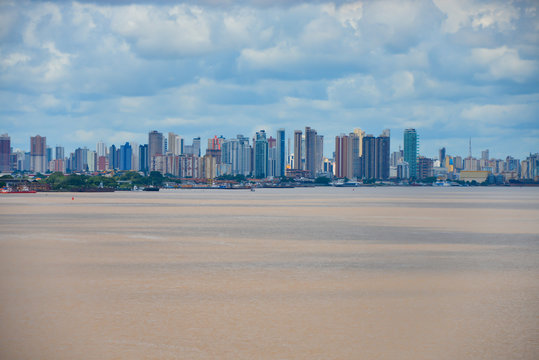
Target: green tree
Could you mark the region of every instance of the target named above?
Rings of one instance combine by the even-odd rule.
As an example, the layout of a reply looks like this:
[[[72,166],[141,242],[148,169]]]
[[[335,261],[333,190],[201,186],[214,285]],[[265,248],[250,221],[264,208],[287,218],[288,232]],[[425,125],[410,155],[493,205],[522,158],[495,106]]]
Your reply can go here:
[[[316,178],[314,182],[315,184],[324,185],[328,185],[330,183],[331,179],[327,177],[323,176],[320,176]]]
[[[153,186],[162,186],[164,179],[163,175],[160,172],[156,171],[152,171],[149,175],[149,184]]]

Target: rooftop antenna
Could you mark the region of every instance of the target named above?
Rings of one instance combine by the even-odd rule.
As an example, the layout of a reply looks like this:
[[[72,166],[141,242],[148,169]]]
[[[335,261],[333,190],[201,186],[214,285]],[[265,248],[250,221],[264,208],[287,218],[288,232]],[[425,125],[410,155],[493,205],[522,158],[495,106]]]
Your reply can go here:
[[[471,140],[471,136],[469,139],[469,157],[471,160],[472,156],[472,149]]]

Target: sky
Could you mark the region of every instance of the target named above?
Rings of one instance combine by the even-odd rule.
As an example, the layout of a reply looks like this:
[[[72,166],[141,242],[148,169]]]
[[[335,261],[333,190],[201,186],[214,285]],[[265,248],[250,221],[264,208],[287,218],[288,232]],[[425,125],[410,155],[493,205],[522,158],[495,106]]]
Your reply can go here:
[[[377,137],[385,128],[390,128],[392,152],[402,145],[404,128],[415,128],[420,136],[420,154],[437,158],[439,147],[445,147],[449,155],[467,156],[470,137],[473,155],[479,158],[481,150],[489,149],[491,157],[504,158],[509,155],[520,158],[539,151],[539,4],[535,1],[414,0],[346,1],[186,1],[0,1],[0,133],[9,133],[13,147],[29,151],[29,136],[45,135],[49,146],[63,145],[67,152],[83,146],[94,149],[98,141],[119,145],[127,141],[145,144],[150,130],[178,133],[190,144],[192,137],[210,138],[217,134],[229,138],[241,134],[251,137],[261,128],[274,137],[277,128],[286,128],[287,137],[309,125],[325,137],[324,154],[331,158],[335,136],[359,128]]]

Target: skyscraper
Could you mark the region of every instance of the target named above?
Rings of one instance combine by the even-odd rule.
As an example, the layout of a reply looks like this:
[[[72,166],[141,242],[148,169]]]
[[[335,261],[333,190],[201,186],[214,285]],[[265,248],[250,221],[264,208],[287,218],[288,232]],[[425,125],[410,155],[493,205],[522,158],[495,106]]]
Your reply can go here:
[[[121,145],[120,150],[120,161],[119,166],[120,170],[131,170],[132,168],[132,148],[128,141],[123,145]]]
[[[417,177],[420,179],[425,179],[425,178],[433,176],[433,160],[429,158],[427,158],[423,156],[418,156],[418,165]]]
[[[148,148],[148,144],[144,144],[139,146],[139,170],[144,172],[145,173],[149,172],[148,171],[149,161],[148,152],[149,154]]]
[[[193,138],[192,147],[193,151],[193,155],[201,157],[201,138],[199,137],[195,137],[197,138]]]
[[[363,153],[363,140],[365,133],[359,129],[355,129],[354,132],[350,133],[349,136],[348,153],[349,151],[348,162],[348,168],[351,175],[350,178],[361,178],[363,175],[361,165],[361,157]]]
[[[64,147],[60,146],[56,146],[55,149],[55,159],[58,160],[64,160]]]
[[[168,143],[167,141],[168,146],[167,151],[169,154],[176,155],[181,155],[182,151],[182,141],[183,139],[178,135],[171,132],[169,132],[168,135]]]
[[[30,142],[31,142],[30,161],[30,170],[34,172],[45,172],[47,168],[46,165],[46,137],[42,137],[39,135],[34,136],[36,137],[31,137]]]
[[[107,152],[107,148],[105,143],[102,141],[98,141],[96,145],[96,149],[97,155],[98,157],[105,156],[106,156]]]
[[[7,133],[5,134],[0,135],[0,173],[3,172],[9,172],[10,170],[10,159],[11,149],[10,138]]]
[[[369,134],[363,137],[362,146],[362,155],[361,159],[362,177],[368,179],[376,178],[376,138],[372,135]]]
[[[267,172],[266,176],[269,177],[274,177],[276,176],[277,166],[277,154],[276,143],[277,143],[276,139],[271,136],[267,139],[268,143],[268,153],[267,168]]]
[[[358,145],[359,150],[358,157],[362,156],[362,150],[363,146],[362,144],[362,140],[365,135],[365,131],[364,131],[359,128],[355,128],[353,132],[358,138],[359,143]]]
[[[88,149],[86,148],[77,148],[75,151],[74,156],[73,158],[74,162],[72,170],[79,172],[86,171],[88,170]]]
[[[263,178],[267,177],[268,155],[268,142],[266,137],[265,129],[260,131],[256,133],[254,148],[254,166],[255,174],[254,174],[256,178]]]
[[[109,169],[113,170],[118,169],[118,162],[119,162],[116,155],[116,147],[114,144],[110,146],[109,151]]]
[[[440,167],[445,167],[445,163],[446,151],[445,147],[443,147],[439,149],[439,157]]]
[[[375,170],[375,178],[380,179],[389,179],[390,161],[390,134],[389,129],[385,129],[382,134],[378,137],[376,139],[375,145],[376,149]]]
[[[315,176],[317,171],[316,166],[316,137],[317,135],[316,130],[309,128],[311,127],[306,127],[305,130],[305,170],[309,171],[309,175],[312,179]]]
[[[164,139],[163,134],[159,132],[154,130],[149,133],[148,148],[148,169],[151,171],[155,170],[150,165],[154,156],[160,155],[164,155]]]
[[[418,144],[418,138],[416,130],[412,128],[404,130],[404,161],[408,163],[410,176],[412,178],[417,178],[417,166]]]
[[[349,159],[350,155],[349,150],[349,136],[344,134],[335,137],[335,167],[334,171],[337,178],[349,178],[350,171],[349,170]]]
[[[222,141],[221,160],[224,169],[223,173],[234,175],[243,175],[248,176],[251,172],[251,147],[249,144],[249,138],[240,134],[235,138]]]
[[[154,130],[149,133],[148,147],[149,153],[150,154],[148,154],[150,158],[153,156],[159,155],[163,155],[164,153],[164,139],[163,134],[159,132]]]
[[[294,133],[294,164],[293,169],[298,170],[302,170],[302,132],[299,130],[295,130]]]
[[[221,136],[217,137],[216,135],[212,138],[208,139],[208,143],[207,148],[209,150],[221,150],[221,145],[225,139],[223,136]]]
[[[322,171],[323,173],[323,152],[324,136],[322,135],[318,135],[317,133],[316,137],[316,141],[315,162],[315,174]]]
[[[280,177],[285,176],[285,129],[277,129],[276,142],[276,169],[275,176]]]

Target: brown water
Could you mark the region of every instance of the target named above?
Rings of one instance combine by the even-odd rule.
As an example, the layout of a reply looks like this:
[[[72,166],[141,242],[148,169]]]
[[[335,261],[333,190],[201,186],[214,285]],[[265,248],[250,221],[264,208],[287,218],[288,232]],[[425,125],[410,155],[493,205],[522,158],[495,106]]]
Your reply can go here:
[[[13,194],[0,196],[0,359],[539,359],[539,189],[499,188],[401,188],[345,189],[323,188],[244,191],[190,190],[153,193],[57,194]]]

